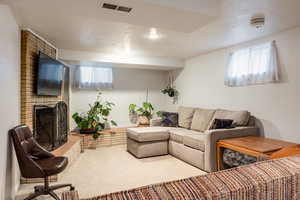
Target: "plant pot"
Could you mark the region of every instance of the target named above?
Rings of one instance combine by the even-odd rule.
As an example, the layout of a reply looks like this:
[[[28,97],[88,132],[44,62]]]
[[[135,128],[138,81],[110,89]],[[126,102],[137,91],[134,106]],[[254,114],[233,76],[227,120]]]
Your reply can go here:
[[[139,116],[138,119],[138,125],[149,125],[150,123],[150,121],[148,117],[144,116]]]
[[[168,93],[169,97],[174,97],[175,96],[175,92],[173,91],[169,91]]]
[[[131,112],[129,114],[129,119],[132,124],[136,124],[138,120],[138,116],[137,113]]]
[[[94,128],[88,128],[84,129],[81,129],[79,130],[81,134],[92,134],[96,133],[96,129]]]

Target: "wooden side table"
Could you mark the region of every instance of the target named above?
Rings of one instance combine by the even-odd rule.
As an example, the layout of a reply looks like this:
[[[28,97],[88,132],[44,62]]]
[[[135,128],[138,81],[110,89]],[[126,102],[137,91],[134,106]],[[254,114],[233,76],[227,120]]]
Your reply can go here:
[[[264,138],[265,137],[251,136],[246,136],[248,137],[244,137],[228,139],[221,140],[217,142],[217,169],[220,170],[224,169],[223,164],[223,152],[225,148],[240,152],[248,155],[256,157],[258,160],[271,159],[271,154],[280,150],[284,148],[297,145],[297,144],[274,139]]]

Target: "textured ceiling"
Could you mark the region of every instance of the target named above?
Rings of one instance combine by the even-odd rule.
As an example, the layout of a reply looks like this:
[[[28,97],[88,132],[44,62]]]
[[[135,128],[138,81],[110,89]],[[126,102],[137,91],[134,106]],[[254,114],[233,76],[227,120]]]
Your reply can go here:
[[[175,0],[171,1],[165,0],[110,0],[106,1],[90,0],[53,0],[49,1],[33,0],[9,0],[21,25],[31,29],[53,42],[58,48],[71,50],[97,52],[108,54],[122,54],[126,51],[127,55],[142,56],[157,56],[178,58],[182,59],[220,48],[251,40],[300,25],[300,0],[294,0]],[[107,2],[132,7],[133,11],[130,14],[101,9],[101,2]],[[259,31],[248,24],[252,14],[263,13],[266,17],[266,25]],[[152,27],[156,27],[160,38],[156,40],[150,40],[147,36]]]

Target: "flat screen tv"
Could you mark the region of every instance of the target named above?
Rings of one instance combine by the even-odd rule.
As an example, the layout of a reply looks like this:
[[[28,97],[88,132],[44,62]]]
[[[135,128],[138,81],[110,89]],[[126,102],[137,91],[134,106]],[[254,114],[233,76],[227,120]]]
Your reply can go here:
[[[40,52],[39,54],[38,63],[37,84],[37,95],[42,96],[60,96],[61,94],[61,90],[63,78],[64,70],[64,65],[60,62]]]

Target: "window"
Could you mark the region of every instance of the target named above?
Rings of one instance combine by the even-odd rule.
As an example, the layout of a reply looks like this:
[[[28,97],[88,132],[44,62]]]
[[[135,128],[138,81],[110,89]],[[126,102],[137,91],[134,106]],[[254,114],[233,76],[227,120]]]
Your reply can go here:
[[[279,81],[278,69],[277,54],[276,48],[275,41],[271,41],[273,42],[266,43],[251,47],[239,50],[230,54],[230,56],[226,72],[225,81],[225,85],[233,87],[236,86],[244,86],[249,85],[269,83]]]
[[[76,88],[85,89],[95,89],[112,88],[113,84],[113,77],[112,70],[111,68],[95,67],[90,67],[82,66],[77,68],[76,73],[75,82],[75,86]]]

